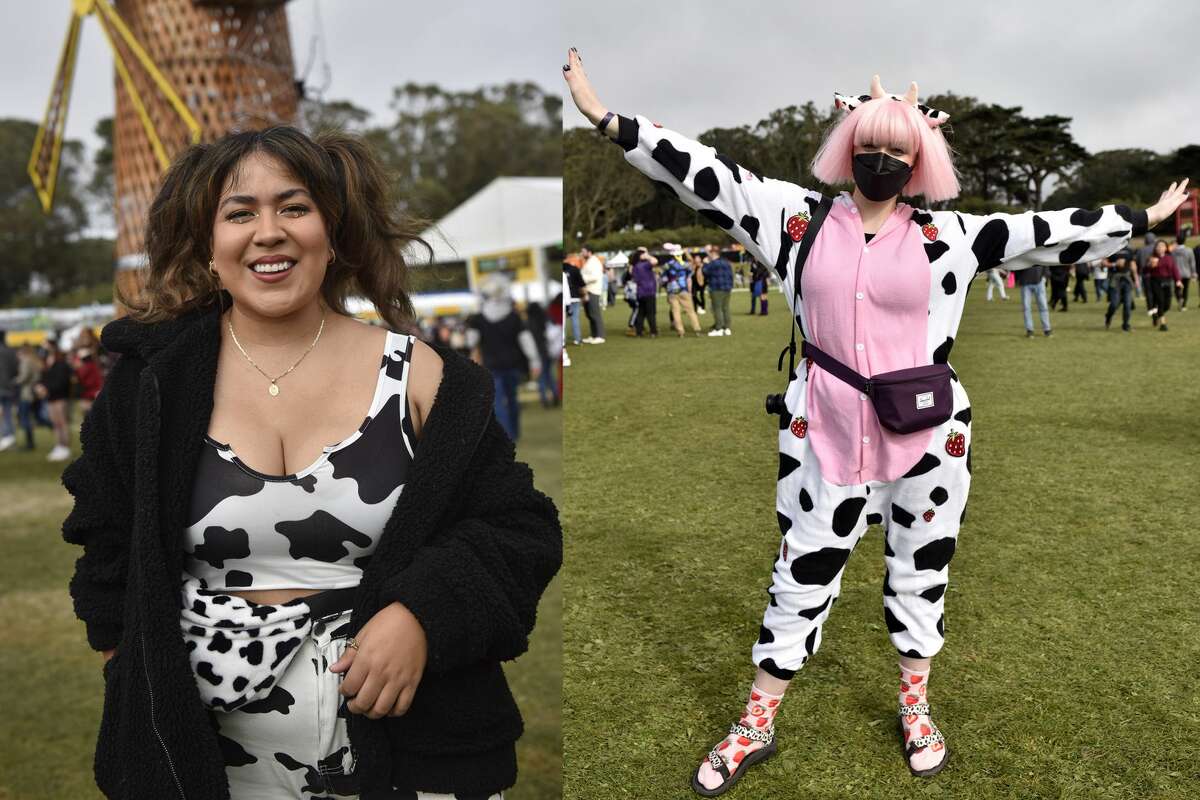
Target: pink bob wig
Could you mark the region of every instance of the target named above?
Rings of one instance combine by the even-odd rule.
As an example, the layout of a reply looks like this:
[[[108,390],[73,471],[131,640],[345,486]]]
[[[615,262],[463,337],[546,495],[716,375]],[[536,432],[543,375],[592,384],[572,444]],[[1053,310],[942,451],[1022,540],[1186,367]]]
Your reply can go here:
[[[923,195],[927,202],[947,200],[958,196],[960,189],[949,147],[941,130],[931,126],[926,117],[907,103],[886,96],[862,103],[831,128],[812,162],[812,173],[819,180],[829,185],[852,181],[852,158],[855,145],[869,144],[894,147],[914,155],[913,174],[901,193],[906,196]]]

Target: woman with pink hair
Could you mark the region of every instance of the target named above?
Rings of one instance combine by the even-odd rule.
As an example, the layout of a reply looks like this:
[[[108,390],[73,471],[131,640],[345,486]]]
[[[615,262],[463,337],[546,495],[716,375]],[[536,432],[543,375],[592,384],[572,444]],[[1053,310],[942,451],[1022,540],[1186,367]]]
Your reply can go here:
[[[833,196],[754,174],[718,152],[641,117],[616,116],[600,103],[573,48],[563,71],[574,101],[583,115],[625,150],[625,160],[651,178],[670,185],[680,199],[740,241],[759,263],[774,266],[803,334],[807,368],[795,371],[778,411],[780,415],[777,515],[782,537],[773,571],[770,598],[752,655],[757,671],[744,712],[696,770],[691,785],[702,796],[718,796],[776,750],[773,721],[790,680],[820,646],[822,626],[838,596],[842,571],[855,544],[873,523],[885,527],[884,619],[900,665],[898,726],[908,767],[914,776],[932,776],[944,767],[950,751],[930,715],[928,684],[931,658],[943,645],[945,590],[970,484],[971,407],[949,362],[969,283],[977,274],[1001,265],[1012,272],[1039,264],[1071,264],[1105,257],[1165,218],[1185,199],[1186,182],[1171,185],[1152,208],[1139,212],[1123,206],[980,216],[910,207],[897,197],[921,195],[929,203],[953,199],[960,191],[948,146],[939,128],[948,115],[918,104],[915,82],[904,97],[885,93],[876,75],[868,95],[834,97],[848,114],[832,128],[812,164],[812,174],[827,185],[853,181],[853,191]]]

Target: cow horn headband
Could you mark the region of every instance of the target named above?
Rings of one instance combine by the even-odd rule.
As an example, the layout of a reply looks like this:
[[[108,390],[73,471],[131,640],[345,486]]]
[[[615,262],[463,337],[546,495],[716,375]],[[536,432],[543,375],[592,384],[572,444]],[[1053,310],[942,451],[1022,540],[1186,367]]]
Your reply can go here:
[[[939,127],[949,120],[950,116],[946,113],[917,102],[917,84],[913,81],[906,96],[885,93],[880,83],[879,76],[875,75],[872,79],[870,94],[854,96],[834,92],[835,106],[839,109],[844,109],[852,111],[863,103],[876,99],[887,98],[906,103],[920,112],[928,125],[933,128]]]

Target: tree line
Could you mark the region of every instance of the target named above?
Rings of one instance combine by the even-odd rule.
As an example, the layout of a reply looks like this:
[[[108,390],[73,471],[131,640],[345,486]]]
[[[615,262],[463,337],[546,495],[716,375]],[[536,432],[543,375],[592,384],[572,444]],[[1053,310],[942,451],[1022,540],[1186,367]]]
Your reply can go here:
[[[514,82],[464,91],[411,83],[394,88],[389,118],[374,123],[369,112],[347,100],[302,102],[299,125],[312,133],[335,128],[355,133],[367,139],[388,170],[401,209],[419,218],[437,220],[499,176],[553,176],[562,175],[561,96],[549,94],[533,83]],[[95,131],[102,144],[89,158],[81,141],[65,141],[52,214],[43,214],[25,169],[37,130],[35,121],[0,118],[0,293],[0,307],[33,304],[56,305],[111,301],[115,241],[82,237],[84,231],[111,218],[113,193],[112,118],[100,120]],[[45,294],[33,298],[28,293],[32,277]]]
[[[1137,208],[1151,205],[1170,181],[1188,176],[1200,177],[1200,145],[1188,145],[1164,156],[1145,149],[1108,150],[1092,154],[1075,141],[1070,131],[1071,118],[1057,115],[1028,117],[1019,106],[1008,107],[950,93],[927,97],[926,104],[949,113],[951,121],[942,128],[954,153],[962,188],[961,196],[947,205],[972,213],[1079,206],[1087,208],[1118,201]],[[564,134],[564,240],[568,249],[586,241],[600,249],[657,244],[689,226],[702,225],[715,234],[717,227],[677,201],[671,189],[657,185],[623,163],[622,151],[589,129],[572,129]],[[706,130],[697,138],[757,174],[818,187],[809,167],[827,131],[841,114],[832,107],[824,111],[811,101],[778,109],[752,125]]]

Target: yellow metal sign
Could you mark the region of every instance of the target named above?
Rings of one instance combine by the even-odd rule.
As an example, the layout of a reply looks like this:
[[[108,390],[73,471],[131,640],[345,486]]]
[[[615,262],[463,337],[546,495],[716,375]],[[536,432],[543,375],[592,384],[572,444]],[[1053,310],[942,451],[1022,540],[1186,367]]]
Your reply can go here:
[[[523,249],[476,256],[471,259],[471,267],[474,281],[477,285],[479,281],[490,275],[500,273],[507,274],[514,282],[532,282],[538,280],[533,249]]]

